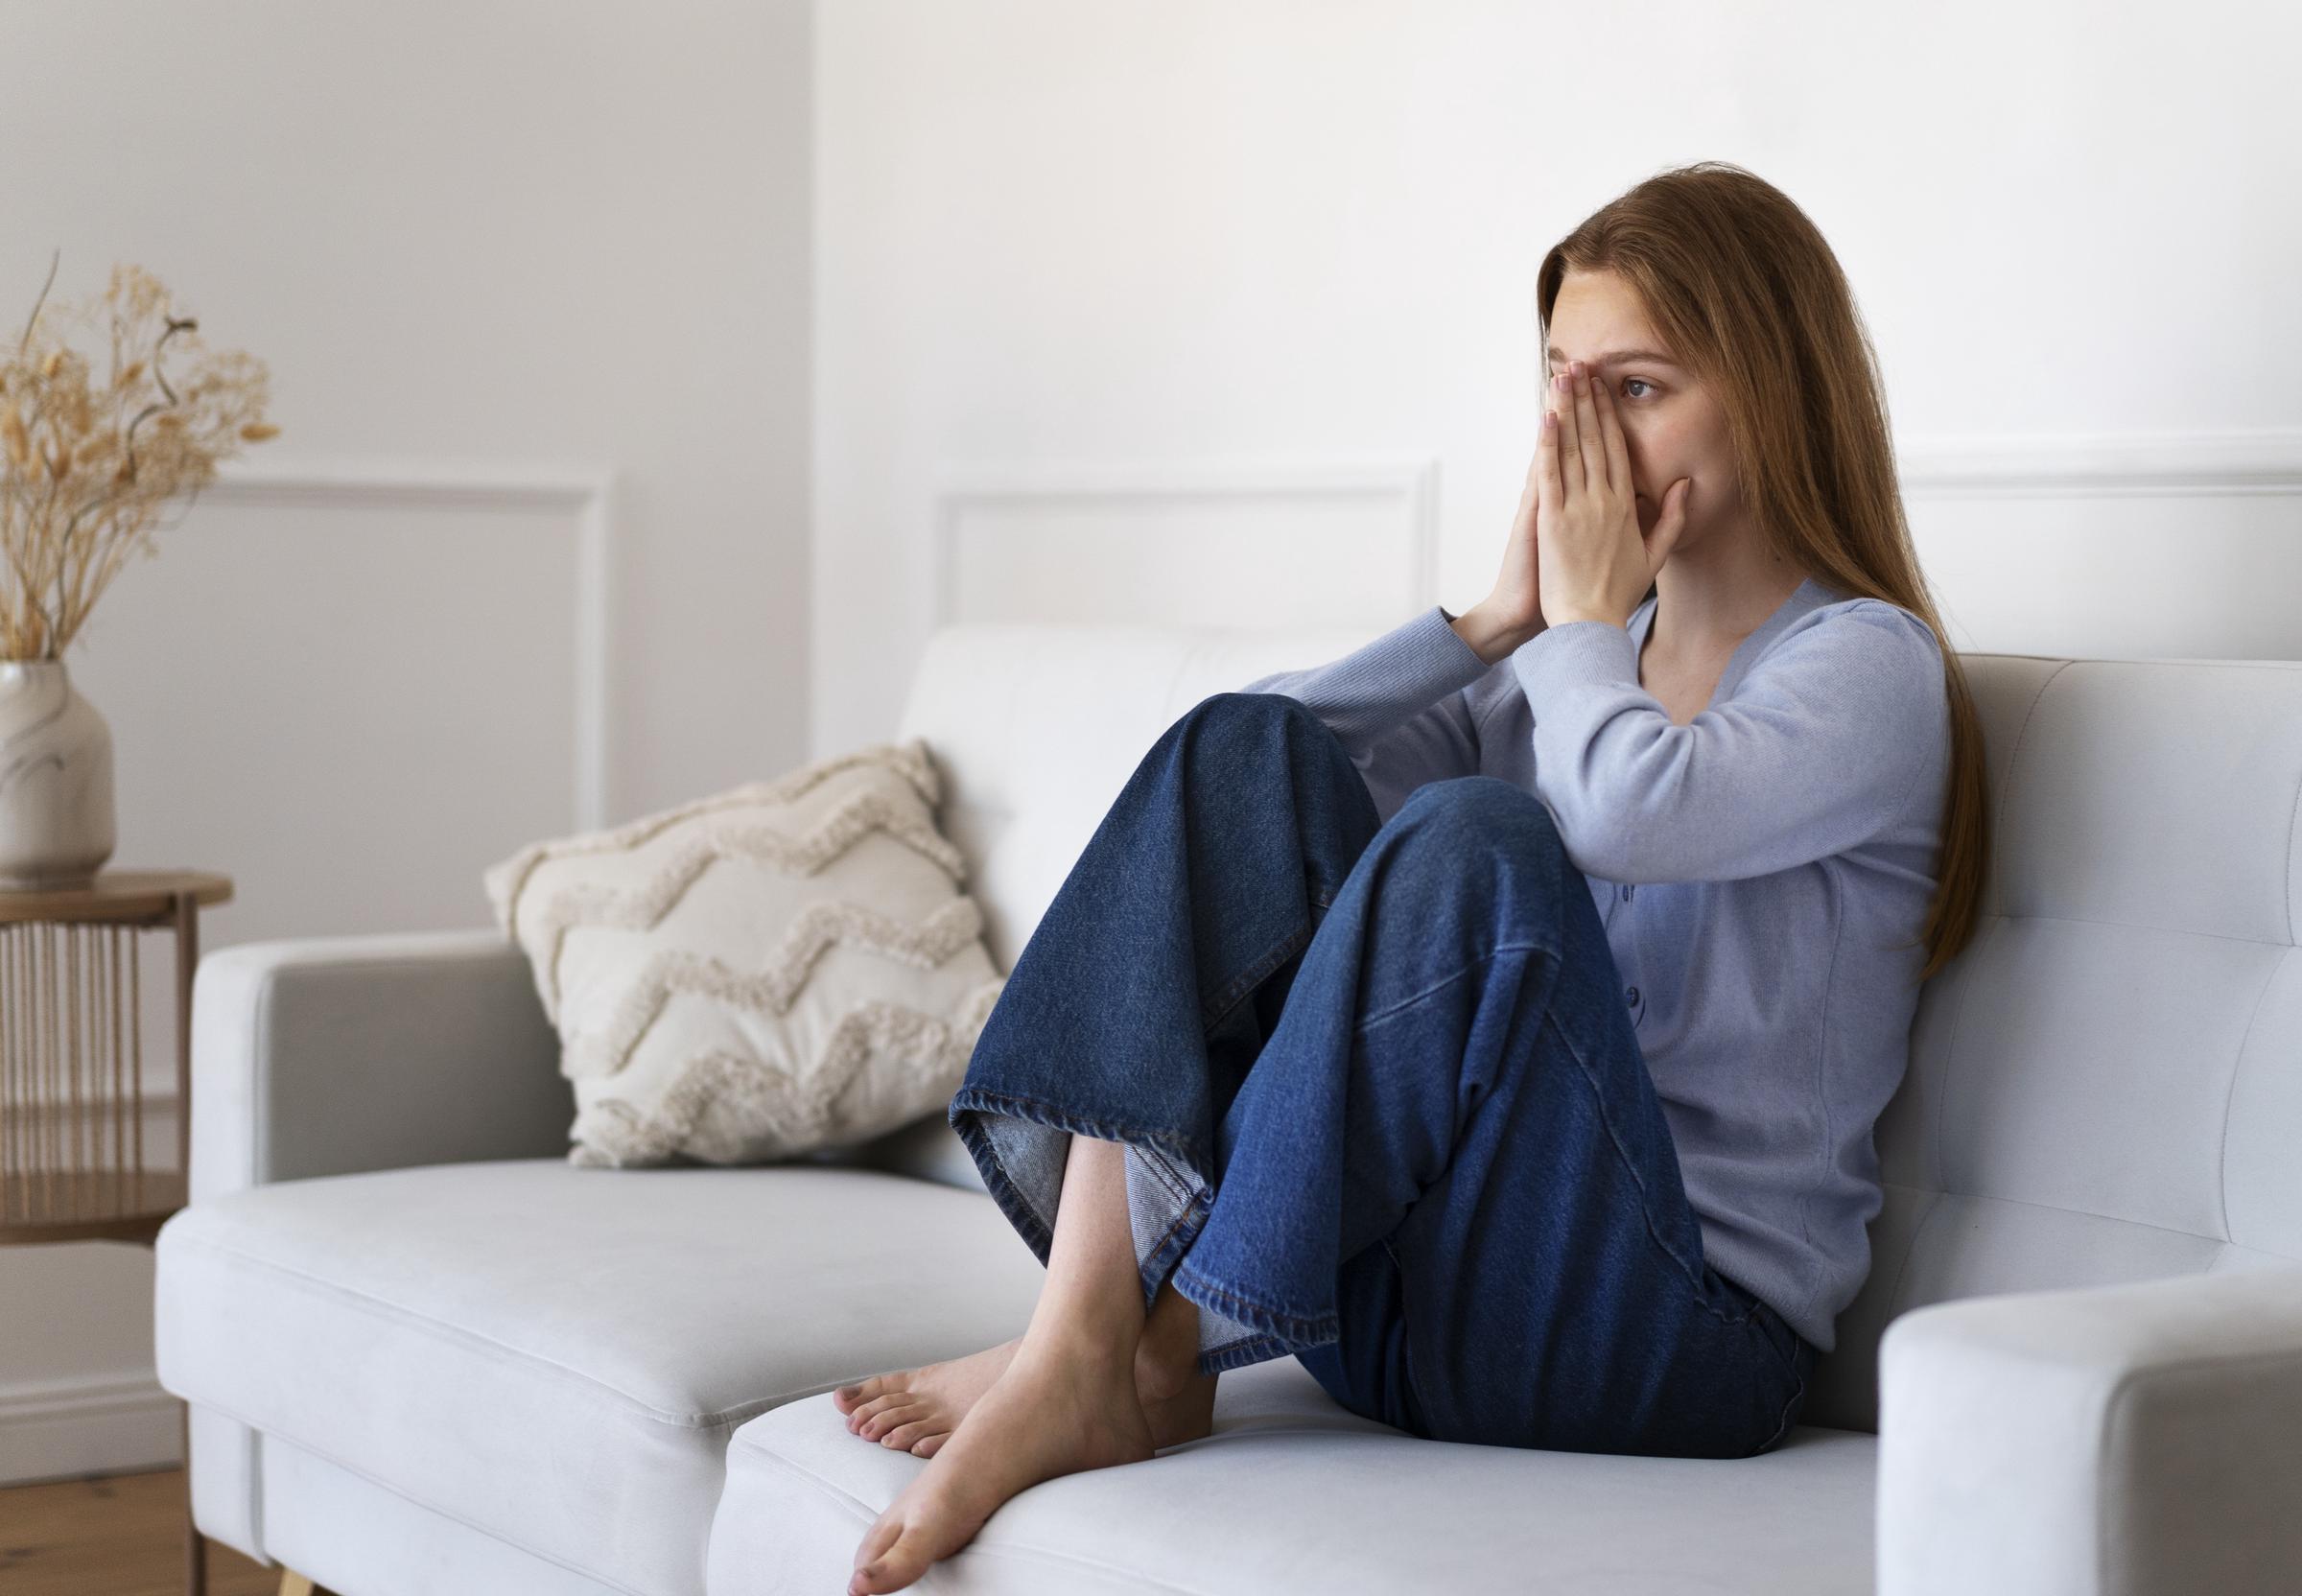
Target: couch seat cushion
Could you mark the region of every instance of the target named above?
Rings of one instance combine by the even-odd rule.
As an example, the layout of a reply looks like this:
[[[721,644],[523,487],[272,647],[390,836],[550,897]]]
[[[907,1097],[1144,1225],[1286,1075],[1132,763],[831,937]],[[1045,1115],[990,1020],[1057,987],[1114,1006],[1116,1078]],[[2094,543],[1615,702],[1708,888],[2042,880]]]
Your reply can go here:
[[[1222,1374],[1213,1434],[1137,1464],[1062,1476],[1027,1490],[998,1510],[967,1548],[930,1569],[920,1591],[1078,1596],[1154,1591],[1163,1596],[1386,1596],[1406,1591],[1538,1590],[1548,1596],[1844,1596],[1871,1589],[1876,1436],[1802,1425],[1772,1452],[1751,1459],[1681,1461],[1427,1442],[1343,1410],[1291,1355]],[[789,1403],[744,1423],[731,1439],[722,1505],[711,1530],[710,1596],[815,1596],[843,1588],[864,1529],[928,1462],[854,1437],[828,1395]]]
[[[871,1373],[972,1351],[1022,1330],[1044,1273],[987,1196],[901,1176],[824,1167],[592,1169],[541,1159],[447,1164],[276,1183],[179,1209],[160,1230],[155,1248],[155,1351],[159,1382],[172,1393],[278,1435],[429,1507],[611,1584],[648,1596],[701,1596],[706,1541],[732,1430],[762,1412]]]

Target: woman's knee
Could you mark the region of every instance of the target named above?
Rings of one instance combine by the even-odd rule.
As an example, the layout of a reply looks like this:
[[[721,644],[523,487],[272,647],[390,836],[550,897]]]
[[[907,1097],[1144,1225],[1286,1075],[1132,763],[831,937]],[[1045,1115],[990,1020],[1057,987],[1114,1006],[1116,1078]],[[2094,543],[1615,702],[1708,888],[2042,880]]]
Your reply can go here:
[[[1471,927],[1471,941],[1484,949],[1492,940],[1486,927],[1508,924],[1517,939],[1556,947],[1556,919],[1581,886],[1548,812],[1537,796],[1497,777],[1472,776],[1429,783],[1415,788],[1381,830],[1359,864],[1375,895],[1374,913],[1405,938],[1398,947],[1429,945],[1435,956],[1453,957],[1468,945],[1441,927]]]
[[[1289,759],[1291,750],[1313,748],[1338,769],[1350,767],[1349,756],[1314,710],[1298,699],[1280,693],[1225,692],[1203,698],[1175,722],[1166,737],[1188,745],[1195,764],[1218,784],[1268,761]]]
[[[1279,692],[1222,692],[1205,697],[1185,714],[1182,720],[1201,725],[1259,728],[1293,717],[1325,728],[1315,713],[1302,700]]]
[[[1464,857],[1479,851],[1563,857],[1564,847],[1553,814],[1538,795],[1499,778],[1483,774],[1429,782],[1414,789],[1394,816],[1392,826],[1412,833],[1442,851]]]

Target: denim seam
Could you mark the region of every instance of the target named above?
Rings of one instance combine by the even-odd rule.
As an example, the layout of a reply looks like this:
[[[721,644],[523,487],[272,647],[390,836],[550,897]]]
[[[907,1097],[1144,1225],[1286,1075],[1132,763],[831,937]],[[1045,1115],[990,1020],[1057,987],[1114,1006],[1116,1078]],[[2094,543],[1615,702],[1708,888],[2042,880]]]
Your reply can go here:
[[[1738,1327],[1747,1325],[1757,1304],[1755,1299],[1740,1316],[1730,1317],[1719,1309],[1703,1291],[1702,1281],[1656,1233],[1647,1185],[1636,1164],[1624,1148],[1592,1069],[1554,1016],[1546,1012],[1543,1022],[1555,1031],[1583,1074],[1594,1099],[1600,1120],[1621,1164],[1638,1189],[1640,1216],[1652,1242],[1678,1269],[1690,1286],[1695,1303],[1725,1325]]]
[[[1299,937],[1304,947],[1316,933],[1317,924],[1306,927],[1297,927],[1275,948],[1276,956],[1268,953],[1228,983],[1213,999],[1202,1006],[1203,1024],[1210,1029],[1217,1024],[1266,977],[1302,949],[1293,945]],[[1313,889],[1312,907],[1323,915],[1332,904],[1334,892]],[[1210,1016],[1207,1011],[1210,1003],[1220,1006]]]
[[[1161,1150],[1150,1147],[1139,1147],[1146,1171],[1163,1185],[1170,1196],[1181,1202],[1188,1202],[1195,1188],[1181,1179],[1167,1156]]]
[[[1317,927],[1297,926],[1268,951],[1236,976],[1202,1007],[1203,1028],[1210,1029],[1219,1023],[1267,977],[1309,942]]]
[[[1172,1246],[1175,1232],[1186,1225],[1195,1211],[1202,1211],[1202,1204],[1196,1194],[1178,1193],[1181,1206],[1156,1241],[1145,1252],[1141,1269],[1144,1273],[1144,1300],[1147,1303],[1158,1297],[1158,1288],[1167,1282],[1167,1275],[1172,1269],[1166,1261],[1169,1250],[1179,1258],[1190,1246],[1190,1241],[1197,1241],[1197,1227],[1184,1246]]]
[[[1159,1289],[1168,1282],[1182,1256],[1195,1241],[1210,1212],[1210,1205],[1195,1195],[1186,1200],[1185,1206],[1141,1259],[1138,1272],[1144,1284],[1146,1311],[1156,1299]]]
[[[1176,1178],[1169,1160],[1156,1148],[1139,1147],[1146,1172],[1164,1186],[1179,1208],[1166,1229],[1146,1251],[1141,1265],[1147,1312],[1172,1272],[1172,1259],[1187,1250],[1211,1209],[1211,1199],[1203,1200],[1199,1188]],[[1180,1246],[1170,1246],[1178,1232],[1196,1213],[1200,1214],[1200,1222]]]
[[[1795,1375],[1795,1345],[1792,1351],[1786,1352],[1776,1344],[1775,1337],[1764,1323],[1771,1309],[1761,1301],[1752,1303],[1743,1322],[1757,1331],[1757,1339],[1764,1344],[1775,1364],[1783,1367],[1786,1373]],[[1750,1295],[1748,1288],[1737,1285],[1737,1290],[1744,1295]],[[1728,1278],[1720,1276],[1723,1280]]]
[[[1188,1216],[1188,1206],[1179,1211],[1147,1251],[1145,1260],[1147,1265],[1164,1248]],[[1163,1284],[1163,1275],[1160,1278]]]
[[[1796,1387],[1791,1396],[1785,1403],[1775,1431],[1750,1455],[1754,1456],[1762,1454],[1776,1444],[1790,1429],[1794,1416],[1804,1397],[1808,1387],[1808,1377],[1798,1373],[1794,1366],[1792,1372],[1796,1380]]]
[[[1477,955],[1448,975],[1422,990],[1361,1019],[1355,1028],[1361,1032],[1373,1025],[1385,1021],[1406,1009],[1426,999],[1461,980],[1478,966],[1492,962],[1496,957],[1507,952],[1531,951],[1557,957],[1555,951],[1539,944],[1506,943]]]
[[[1757,1319],[1762,1310],[1770,1314],[1791,1341],[1791,1350],[1786,1352],[1774,1345],[1773,1336],[1763,1336],[1770,1350],[1789,1373],[1797,1376],[1797,1360],[1799,1349],[1811,1345],[1790,1326],[1777,1309],[1762,1299],[1755,1303],[1746,1321]],[[1748,1293],[1749,1287],[1741,1287]]]

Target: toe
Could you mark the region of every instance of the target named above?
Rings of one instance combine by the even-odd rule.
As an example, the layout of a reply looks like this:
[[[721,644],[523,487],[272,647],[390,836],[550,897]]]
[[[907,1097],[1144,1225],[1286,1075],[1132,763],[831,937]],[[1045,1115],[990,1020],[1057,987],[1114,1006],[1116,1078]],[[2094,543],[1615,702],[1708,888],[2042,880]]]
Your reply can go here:
[[[928,1410],[916,1403],[890,1407],[875,1415],[864,1422],[858,1433],[868,1440],[880,1440],[900,1424],[928,1417]]]
[[[885,1393],[888,1388],[888,1375],[877,1375],[837,1388],[834,1393],[834,1404],[844,1413],[851,1413],[860,1404]]]
[[[914,1443],[910,1449],[914,1455],[924,1458],[931,1458],[944,1445],[951,1432],[943,1431],[936,1433],[931,1433]]]
[[[912,1398],[908,1392],[885,1392],[861,1400],[849,1413],[849,1428],[860,1434],[862,1426],[876,1415],[894,1405],[907,1405]]]
[[[910,1450],[922,1439],[944,1428],[937,1418],[912,1411],[912,1417],[897,1423],[879,1438],[881,1444],[900,1450]]]
[[[848,1589],[852,1596],[857,1596],[882,1588],[869,1582],[883,1570],[882,1556],[901,1534],[902,1520],[883,1515],[870,1527],[858,1547]]]
[[[932,1559],[924,1544],[924,1537],[915,1531],[905,1531],[885,1551],[857,1568],[849,1590],[860,1596],[875,1596],[902,1588],[917,1582]]]

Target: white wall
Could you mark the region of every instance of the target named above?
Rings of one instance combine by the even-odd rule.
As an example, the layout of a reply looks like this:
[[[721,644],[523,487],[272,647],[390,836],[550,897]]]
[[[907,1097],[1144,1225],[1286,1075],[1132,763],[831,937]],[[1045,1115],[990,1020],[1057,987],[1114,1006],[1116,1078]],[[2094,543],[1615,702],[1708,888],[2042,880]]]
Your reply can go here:
[[[291,935],[488,924],[479,871],[531,838],[621,820],[792,766],[806,755],[810,13],[805,3],[405,0],[372,8],[237,0],[0,5],[0,144],[10,169],[0,239],[0,327],[20,330],[59,246],[59,298],[101,292],[115,260],[143,264],[175,290],[213,347],[248,349],[270,363],[278,437],[159,533],[159,556],[126,568],[65,659],[115,735],[121,841],[112,865],[185,865],[231,874],[237,898],[203,919],[203,947]],[[174,1462],[179,1406],[151,1382],[151,1255],[120,1244],[0,1249],[0,1481]],[[172,1083],[165,936],[145,948],[152,1081]],[[173,1116],[160,1117],[146,1143],[174,1146]]]
[[[2055,654],[2302,657],[2302,112],[2287,80],[2302,55],[2302,12],[2223,0],[2175,8],[2066,3],[1551,5],[1313,0],[842,0],[818,17],[813,752],[887,737],[926,633],[941,618],[1395,622],[1435,598],[1459,611],[1489,591],[1540,417],[1533,276],[1545,249],[1590,210],[1659,167],[1705,157],[1739,161],[1787,191],[1833,241],[1881,350],[1916,536],[1961,646]]]

